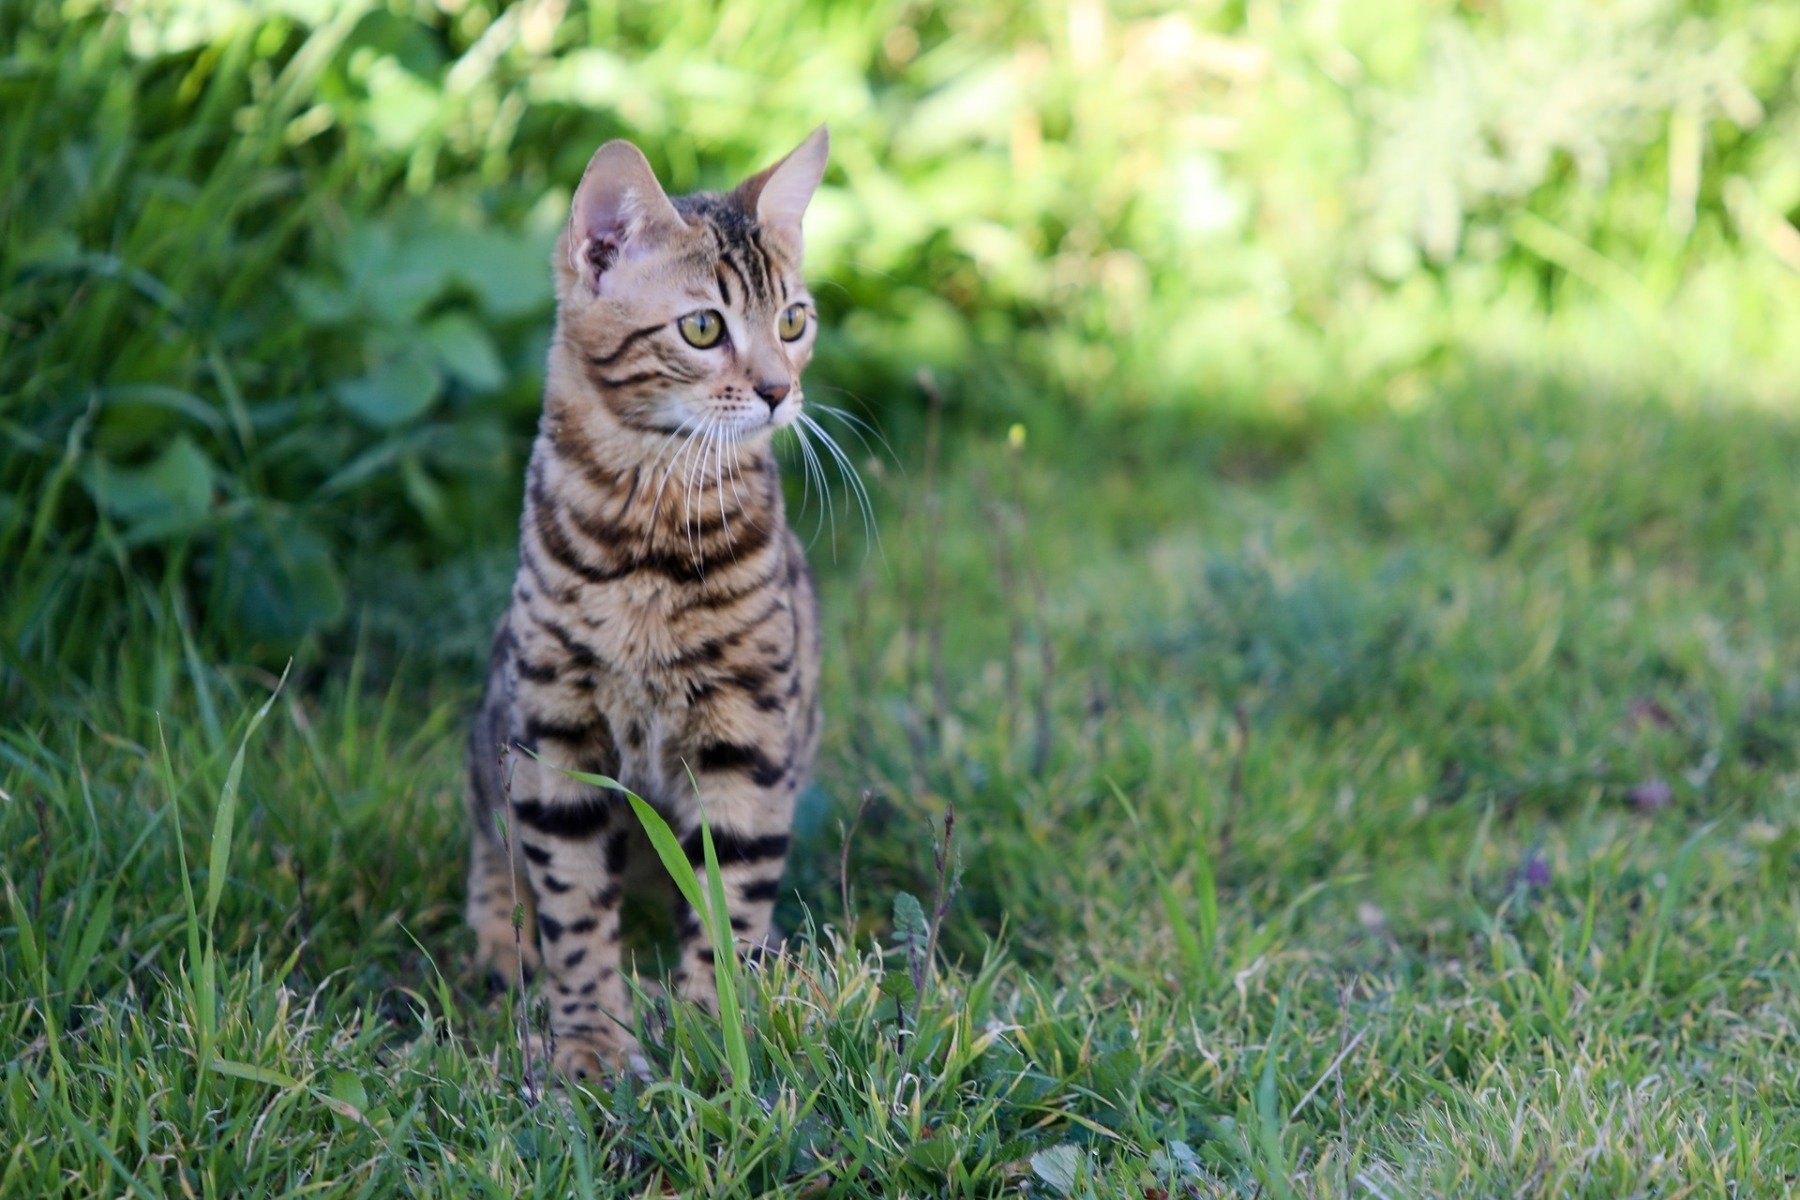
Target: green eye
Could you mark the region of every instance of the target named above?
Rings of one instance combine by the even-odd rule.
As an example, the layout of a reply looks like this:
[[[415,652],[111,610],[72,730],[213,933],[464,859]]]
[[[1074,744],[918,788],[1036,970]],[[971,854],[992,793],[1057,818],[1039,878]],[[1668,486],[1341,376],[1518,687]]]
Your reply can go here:
[[[807,322],[807,311],[804,305],[795,304],[788,307],[781,315],[778,325],[779,333],[783,340],[792,341],[798,339],[805,330]]]
[[[724,323],[721,314],[715,310],[700,310],[683,316],[676,322],[683,338],[691,345],[697,348],[708,348],[717,344],[724,334]]]

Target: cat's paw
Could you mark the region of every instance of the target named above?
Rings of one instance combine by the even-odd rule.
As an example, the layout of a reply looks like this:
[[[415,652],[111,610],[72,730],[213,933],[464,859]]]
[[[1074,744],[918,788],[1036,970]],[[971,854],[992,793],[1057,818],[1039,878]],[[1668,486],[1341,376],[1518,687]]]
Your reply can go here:
[[[635,1039],[627,1036],[614,1039],[587,1037],[558,1037],[550,1045],[539,1035],[534,1033],[528,1036],[527,1051],[534,1063],[549,1066],[549,1074],[554,1080],[567,1084],[590,1083],[629,1074],[641,1079],[649,1079],[649,1066]]]
[[[608,1076],[616,1066],[614,1053],[610,1047],[566,1041],[558,1044],[552,1060],[552,1072],[557,1078],[566,1082],[583,1082]]]

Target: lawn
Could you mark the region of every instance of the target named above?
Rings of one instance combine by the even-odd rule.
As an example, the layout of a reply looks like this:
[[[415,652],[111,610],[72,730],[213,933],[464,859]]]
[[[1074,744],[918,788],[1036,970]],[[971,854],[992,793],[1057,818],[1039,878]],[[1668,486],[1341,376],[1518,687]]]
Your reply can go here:
[[[1568,6],[1581,19],[1371,4],[1218,7],[1202,15],[1075,4],[1041,19],[1003,6],[789,4],[782,29],[685,3],[578,12],[542,2],[249,17],[171,0],[190,20],[0,11],[0,563],[0,1196],[488,1196],[1589,1197],[1792,1194],[1800,1183],[1800,305],[1794,304],[1798,13],[1759,4]],[[513,564],[510,538],[549,316],[538,271],[573,174],[599,137],[633,132],[678,187],[723,179],[842,108],[815,249],[825,333],[808,396],[859,415],[833,424],[873,501],[867,524],[845,479],[787,482],[825,610],[825,737],[778,912],[788,945],[742,972],[743,1026],[730,1028],[656,995],[663,946],[639,944],[650,1073],[587,1090],[549,1085],[524,1048],[546,1017],[536,993],[488,992],[462,925],[462,743]],[[1582,137],[1549,146],[1540,177],[1470,186],[1455,235],[1333,205],[1382,175],[1380,142],[1455,90],[1432,65],[1466,51],[1528,94],[1540,52],[1638,87],[1595,135],[1615,170],[1587,178]],[[1254,134],[1241,144],[1114,88],[1164,89],[1175,59],[1205,68],[1179,104]],[[753,94],[752,62],[782,84],[768,127],[712,108]],[[1214,209],[1165,212],[1166,167]],[[1674,45],[1690,72],[1632,73]],[[1084,58],[1083,29],[1125,58]]]

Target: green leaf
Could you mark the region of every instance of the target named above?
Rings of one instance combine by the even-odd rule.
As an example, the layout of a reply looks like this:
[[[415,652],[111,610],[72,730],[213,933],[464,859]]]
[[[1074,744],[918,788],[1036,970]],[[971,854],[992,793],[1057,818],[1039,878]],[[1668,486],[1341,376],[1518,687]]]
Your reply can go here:
[[[444,490],[432,476],[417,454],[409,452],[400,456],[400,475],[403,489],[408,499],[428,525],[441,534],[452,534],[449,501]]]
[[[1191,1147],[1184,1141],[1172,1139],[1164,1150],[1157,1150],[1149,1156],[1150,1171],[1160,1176],[1176,1176],[1187,1179],[1199,1179],[1203,1173],[1200,1161]]]
[[[892,908],[895,945],[911,954],[922,951],[929,938],[929,926],[920,902],[913,894],[902,891],[895,896]]]
[[[454,254],[448,257],[457,280],[476,294],[485,312],[493,316],[509,319],[531,316],[547,310],[553,298],[547,261],[551,249],[546,241],[531,236],[484,231],[461,233],[454,238]]]
[[[335,283],[313,277],[302,277],[291,280],[288,285],[289,294],[302,321],[314,327],[330,327],[347,321],[358,312],[354,296]]]
[[[903,1006],[911,1005],[917,997],[917,989],[909,971],[895,970],[884,973],[880,983],[880,992],[893,998]]]
[[[684,898],[703,922],[709,917],[709,907],[701,891],[698,879],[678,839],[663,817],[637,795],[616,782],[601,776],[570,772],[571,777],[600,786],[609,786],[623,793],[646,832],[656,853]]]
[[[72,1108],[68,1108],[66,1099],[64,1103],[66,1110],[59,1115],[66,1127],[74,1130],[81,1139],[119,1176],[121,1181],[130,1191],[146,1200],[154,1200],[158,1194],[148,1190],[107,1145]]]
[[[369,1099],[365,1088],[359,1076],[351,1071],[341,1070],[333,1073],[326,1091],[320,1098],[336,1119],[346,1124],[368,1124]]]
[[[391,57],[381,56],[370,65],[367,72],[370,103],[361,109],[362,116],[377,140],[390,151],[401,152],[417,146],[438,121],[442,120],[443,99],[441,93],[429,82],[411,73]]]
[[[192,526],[204,518],[210,509],[214,485],[214,466],[205,452],[186,434],[176,434],[157,457],[143,466],[121,467],[98,459],[84,481],[98,504],[109,515],[128,524],[157,523],[173,527]]]
[[[290,645],[315,629],[328,629],[342,618],[346,604],[345,586],[327,540],[314,529],[296,517],[267,516],[234,524],[219,556],[223,593],[240,629],[276,645]]]
[[[353,489],[386,472],[404,455],[412,452],[422,433],[416,432],[388,436],[367,447],[335,472],[321,484],[316,494],[320,497],[331,497]]]
[[[1066,1196],[1072,1194],[1077,1184],[1082,1164],[1082,1154],[1075,1146],[1060,1145],[1035,1153],[1030,1160],[1031,1169],[1045,1184],[1059,1194]]]
[[[452,312],[433,320],[423,331],[422,341],[441,369],[473,390],[485,392],[497,389],[505,382],[505,369],[491,334],[466,313]]]
[[[10,879],[4,879],[4,885],[11,918],[16,934],[23,970],[22,974],[33,979],[40,979],[44,964],[35,921],[11,883]]]
[[[98,901],[88,916],[73,952],[63,968],[63,991],[73,1000],[84,984],[88,972],[96,961],[101,942],[111,928],[112,917],[119,885],[116,879],[103,890]]]
[[[368,1099],[366,1090],[359,1076],[353,1072],[341,1070],[333,1073],[327,1090],[331,1097],[360,1111],[368,1109]]]
[[[416,419],[429,410],[441,392],[442,380],[438,371],[419,350],[405,350],[391,358],[369,375],[337,384],[336,396],[344,408],[366,423],[381,428],[393,428]]]
[[[721,1027],[733,1073],[733,1087],[741,1093],[748,1092],[750,1069],[742,1016],[736,990],[737,976],[737,959],[729,920],[724,883],[709,825],[702,810],[700,827],[704,860],[707,868],[712,920],[705,924],[705,931],[715,954],[715,984]]]
[[[216,434],[225,434],[226,422],[219,410],[193,394],[171,386],[147,383],[129,383],[109,386],[100,391],[100,401],[108,411],[139,409],[159,409],[185,416]]]
[[[1203,989],[1210,984],[1217,927],[1216,884],[1205,854],[1193,857],[1199,908],[1198,922],[1189,920],[1186,907],[1152,856],[1149,865],[1164,911],[1182,958],[1185,976],[1191,989]],[[1133,826],[1143,835],[1144,830],[1133,805],[1116,782],[1109,781],[1109,785],[1125,810]],[[1154,844],[1145,836],[1146,845]]]
[[[909,1164],[936,1175],[947,1175],[962,1159],[961,1149],[953,1138],[946,1137],[926,1138],[915,1143],[906,1150],[905,1158]]]
[[[1206,852],[1194,854],[1191,859],[1198,910],[1195,924],[1194,935],[1205,963],[1210,963],[1210,957],[1217,945],[1218,915],[1216,882]]]
[[[1114,1102],[1121,1101],[1127,1096],[1139,1077],[1142,1065],[1137,1053],[1129,1047],[1122,1047],[1103,1053],[1095,1059],[1088,1071],[1090,1089],[1102,1099]]]
[[[298,1089],[304,1086],[299,1079],[276,1070],[260,1067],[253,1064],[218,1058],[213,1058],[209,1064],[210,1070],[232,1077],[281,1087]]]

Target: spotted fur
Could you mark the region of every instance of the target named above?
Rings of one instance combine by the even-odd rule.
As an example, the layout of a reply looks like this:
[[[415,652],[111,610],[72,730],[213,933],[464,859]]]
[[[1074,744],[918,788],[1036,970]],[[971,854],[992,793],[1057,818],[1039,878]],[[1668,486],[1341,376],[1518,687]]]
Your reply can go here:
[[[800,374],[811,355],[817,316],[801,276],[800,217],[824,169],[827,142],[822,128],[790,156],[728,193],[666,198],[642,155],[626,142],[608,143],[589,162],[554,260],[558,305],[542,418],[527,471],[519,566],[510,606],[495,635],[485,695],[470,738],[468,798],[474,833],[467,913],[484,963],[505,977],[540,964],[547,977],[556,1069],[576,1076],[622,1063],[636,1048],[620,949],[620,901],[631,890],[668,882],[620,794],[569,779],[558,767],[614,777],[659,808],[699,865],[701,814],[712,830],[733,929],[744,946],[765,939],[785,862],[794,803],[811,770],[819,733],[819,637],[814,590],[800,544],[787,526],[770,437],[801,413]],[[713,955],[694,915],[679,904],[677,991],[706,1005],[715,999]],[[685,341],[677,322],[700,309],[723,314],[722,342],[704,350]],[[778,333],[784,310],[805,306],[805,332],[790,342]],[[524,965],[514,951],[514,899],[525,905]]]

